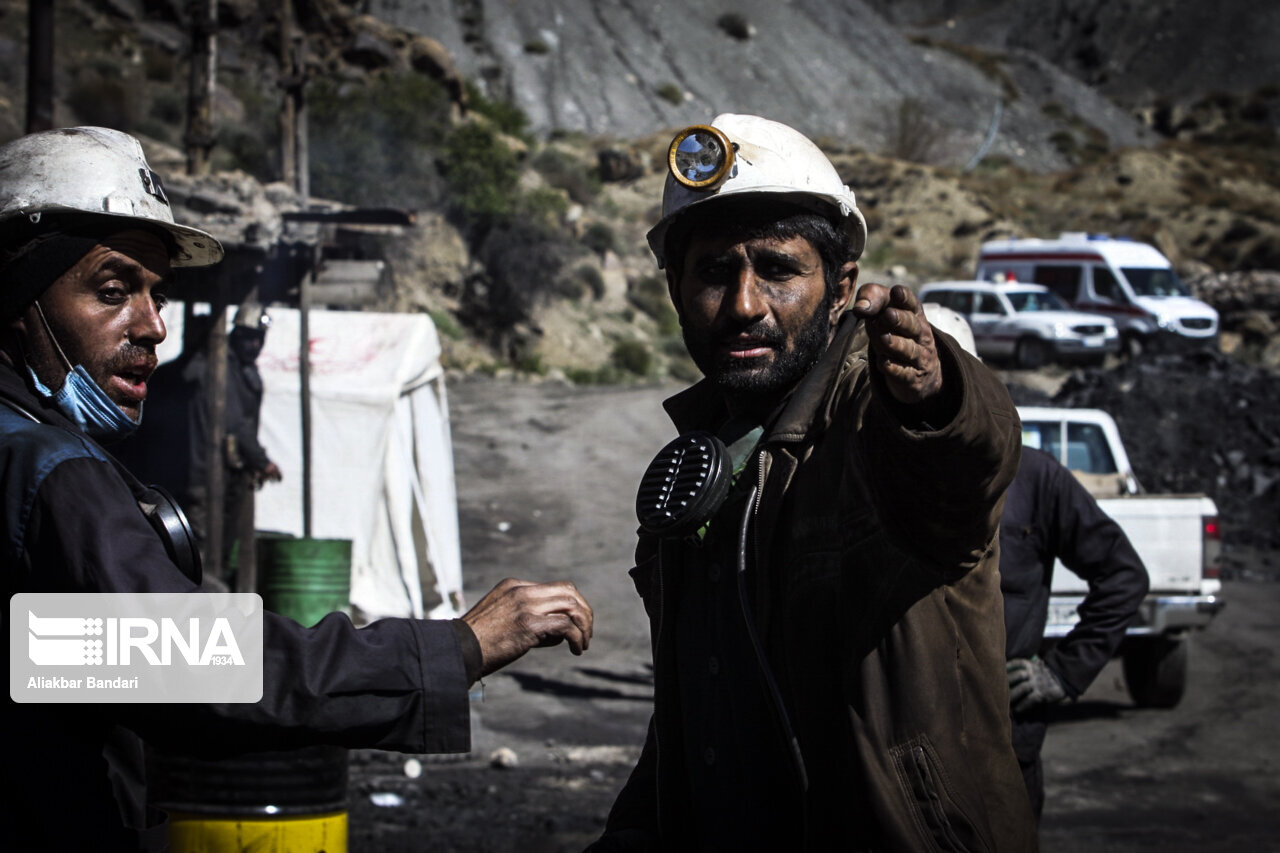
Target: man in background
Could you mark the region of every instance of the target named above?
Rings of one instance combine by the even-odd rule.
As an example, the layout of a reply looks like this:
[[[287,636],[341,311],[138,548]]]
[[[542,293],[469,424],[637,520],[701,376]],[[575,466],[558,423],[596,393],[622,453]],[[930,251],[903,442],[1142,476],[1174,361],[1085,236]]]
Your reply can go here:
[[[1096,500],[1064,465],[1038,449],[1023,447],[1017,474],[1007,493],[1000,528],[1000,570],[1004,609],[1014,749],[1038,820],[1044,806],[1044,781],[1040,752],[1046,736],[1049,707],[1082,694],[1115,653],[1150,586],[1146,569],[1120,526],[1100,508]],[[1067,635],[1041,654],[1055,564],[1057,560],[1088,583],[1089,590],[1078,610],[1080,620]]]

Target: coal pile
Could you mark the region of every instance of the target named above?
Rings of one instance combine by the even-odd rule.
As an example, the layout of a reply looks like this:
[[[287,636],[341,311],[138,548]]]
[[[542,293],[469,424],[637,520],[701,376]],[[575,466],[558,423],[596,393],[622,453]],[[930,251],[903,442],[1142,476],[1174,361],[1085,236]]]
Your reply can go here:
[[[1052,405],[1104,409],[1116,419],[1135,474],[1147,493],[1205,493],[1217,503],[1226,547],[1249,547],[1275,551],[1280,545],[1280,375],[1216,352],[1157,355],[1124,363],[1111,370],[1079,371],[1069,377],[1052,399]]]

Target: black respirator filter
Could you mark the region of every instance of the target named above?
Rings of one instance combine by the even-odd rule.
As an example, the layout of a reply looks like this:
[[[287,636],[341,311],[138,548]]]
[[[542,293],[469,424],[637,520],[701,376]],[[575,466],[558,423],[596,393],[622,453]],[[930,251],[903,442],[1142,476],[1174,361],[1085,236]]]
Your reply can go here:
[[[636,503],[638,521],[643,531],[665,538],[683,538],[694,534],[713,517],[729,492],[732,480],[730,456],[724,442],[709,432],[690,432],[680,436],[664,447],[650,464],[640,482]]]

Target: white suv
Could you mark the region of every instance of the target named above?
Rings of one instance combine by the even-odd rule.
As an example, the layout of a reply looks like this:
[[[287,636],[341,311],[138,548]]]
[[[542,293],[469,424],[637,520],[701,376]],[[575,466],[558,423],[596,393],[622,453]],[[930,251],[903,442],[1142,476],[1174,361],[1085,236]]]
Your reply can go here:
[[[1071,310],[1049,289],[1041,285],[974,281],[947,281],[923,285],[919,292],[919,301],[938,303],[963,315],[971,327],[979,356],[991,359],[1012,358],[1017,367],[1034,370],[1051,360],[1077,360],[1100,363],[1107,354],[1119,351],[1120,339],[1116,325],[1110,318]]]

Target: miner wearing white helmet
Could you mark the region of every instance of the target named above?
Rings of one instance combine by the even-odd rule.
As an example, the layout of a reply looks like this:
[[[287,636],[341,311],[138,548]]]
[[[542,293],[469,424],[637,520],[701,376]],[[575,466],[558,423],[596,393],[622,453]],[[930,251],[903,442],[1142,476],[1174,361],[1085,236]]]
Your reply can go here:
[[[756,116],[723,115],[677,134],[670,146],[662,218],[649,234],[692,356],[706,378],[664,404],[681,435],[662,450],[642,479],[636,503],[641,530],[632,577],[652,623],[655,708],[641,757],[592,850],[1031,850],[1037,847],[1034,822],[1010,742],[996,531],[1003,494],[1017,467],[1020,432],[1017,414],[1002,384],[948,335],[932,328],[909,288],[857,283],[858,260],[868,235],[854,196],[826,156],[797,130]]]
[[[101,446],[131,432],[140,419],[158,344],[166,337],[161,312],[175,267],[213,265],[224,253],[216,238],[175,223],[161,181],[148,167],[137,139],[104,128],[69,128],[25,136],[0,147],[0,540],[8,593],[196,592],[200,582],[199,560],[185,523],[165,495],[143,486]],[[508,578],[459,620],[384,619],[357,631],[343,614],[330,615],[311,629],[270,613],[264,614],[263,699],[251,704],[115,704],[42,704],[9,702],[6,815],[9,838],[24,850],[163,850],[167,830],[148,808],[138,737],[176,749],[199,748],[202,754],[280,749],[316,743],[422,752],[466,752],[470,744],[468,690],[473,680],[518,658],[534,646],[567,641],[576,654],[586,649],[592,630],[592,610],[571,583],[532,584]]]

